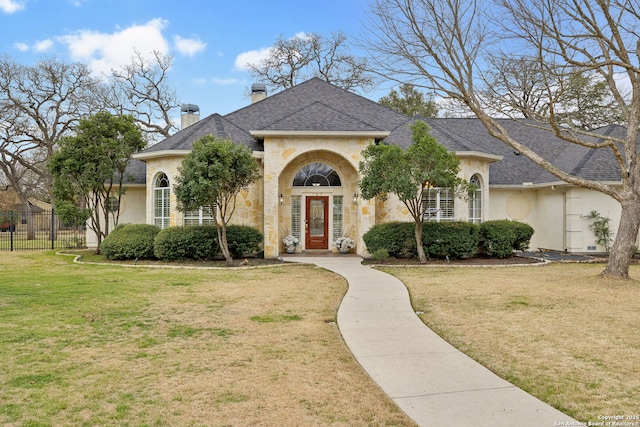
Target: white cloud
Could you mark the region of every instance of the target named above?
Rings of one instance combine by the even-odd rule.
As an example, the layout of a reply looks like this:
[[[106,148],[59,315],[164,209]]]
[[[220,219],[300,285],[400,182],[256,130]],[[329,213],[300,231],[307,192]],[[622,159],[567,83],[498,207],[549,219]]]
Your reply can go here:
[[[46,39],[37,42],[32,45],[26,44],[28,43],[18,42],[14,43],[14,47],[21,52],[33,51],[39,53],[43,53],[49,51],[54,45],[54,41],[50,39]]]
[[[14,47],[20,51],[23,52],[25,52],[29,50],[29,46],[27,45],[29,44],[17,42],[19,43],[14,43]]]
[[[34,47],[33,48],[36,52],[40,52],[40,53],[48,51],[53,47],[54,43],[51,39],[46,39],[41,41],[35,43]]]
[[[68,46],[71,57],[75,60],[86,63],[97,73],[108,73],[112,70],[130,63],[134,51],[138,51],[145,57],[155,51],[165,54],[169,53],[169,46],[161,32],[169,22],[158,17],[142,25],[134,25],[112,33],[104,33],[88,30],[82,30],[70,35],[59,37],[60,41]]]
[[[0,8],[4,13],[11,14],[20,10],[22,10],[26,7],[23,1],[13,0],[0,0]]]
[[[241,70],[248,70],[248,64],[257,64],[264,59],[270,55],[271,48],[260,48],[262,49],[254,50],[250,51],[239,54],[236,58],[235,63],[235,68]]]
[[[206,43],[202,42],[198,37],[188,38],[184,38],[180,36],[174,36],[173,38],[175,47],[178,52],[182,54],[190,57],[202,51],[206,48]]]

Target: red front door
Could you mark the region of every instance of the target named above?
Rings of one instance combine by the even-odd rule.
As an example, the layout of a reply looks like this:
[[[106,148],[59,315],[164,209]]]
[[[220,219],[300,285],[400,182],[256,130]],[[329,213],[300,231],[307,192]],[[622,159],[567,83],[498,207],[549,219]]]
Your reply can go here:
[[[306,226],[305,239],[305,249],[329,249],[328,226],[328,196],[306,196],[306,215],[305,222]]]

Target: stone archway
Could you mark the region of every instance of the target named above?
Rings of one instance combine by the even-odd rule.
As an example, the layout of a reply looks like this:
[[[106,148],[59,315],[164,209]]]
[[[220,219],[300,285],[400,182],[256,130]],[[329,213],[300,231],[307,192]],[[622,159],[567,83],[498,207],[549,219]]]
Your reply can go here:
[[[292,159],[284,168],[278,179],[278,191],[281,196],[278,212],[278,239],[280,243],[286,235],[291,234],[299,239],[298,252],[309,250],[333,251],[336,238],[347,235],[355,240],[359,234],[357,205],[353,203],[353,195],[357,193],[358,173],[354,166],[339,154],[324,150],[317,150],[304,153]]]

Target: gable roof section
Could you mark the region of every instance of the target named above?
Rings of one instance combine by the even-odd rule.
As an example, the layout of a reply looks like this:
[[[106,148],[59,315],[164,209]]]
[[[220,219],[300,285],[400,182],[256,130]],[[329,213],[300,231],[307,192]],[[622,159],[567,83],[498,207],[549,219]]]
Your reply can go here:
[[[365,132],[386,130],[364,122],[358,118],[353,116],[347,112],[340,111],[333,106],[328,105],[320,101],[313,101],[313,102],[287,116],[283,117],[259,130],[282,131],[302,131],[335,132],[344,131],[355,132],[360,131]]]
[[[296,86],[270,96],[246,107],[226,115],[225,118],[240,128],[252,131],[271,130],[288,131],[309,130],[333,132],[340,131],[350,132],[367,131],[390,131],[406,121],[407,117],[366,98],[333,85],[318,78],[313,78]]]
[[[262,150],[262,148],[247,131],[236,126],[227,120],[222,116],[216,113],[209,116],[180,131],[175,134],[135,155],[134,158],[143,159],[158,156],[161,152],[180,151],[191,151],[194,142],[207,135],[214,135],[221,138],[229,138],[238,143],[247,146],[253,150]]]
[[[539,166],[504,143],[492,137],[478,119],[441,119],[424,119],[432,128],[432,135],[450,150],[461,151],[469,150],[502,156],[504,160],[490,164],[490,185],[520,186],[527,181],[536,184],[559,182],[558,178],[547,172]],[[512,137],[533,149],[556,166],[579,177],[599,181],[620,181],[620,171],[609,149],[592,149],[564,141],[556,137],[552,132],[534,126],[534,122],[520,121],[509,119],[496,119],[509,133]],[[623,127],[613,125],[619,137]],[[601,129],[601,133],[612,132],[611,126]]]

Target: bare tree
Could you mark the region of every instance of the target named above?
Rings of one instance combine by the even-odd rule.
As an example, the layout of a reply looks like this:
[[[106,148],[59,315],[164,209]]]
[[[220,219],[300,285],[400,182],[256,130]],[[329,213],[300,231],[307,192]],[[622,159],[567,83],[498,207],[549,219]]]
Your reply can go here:
[[[498,0],[491,2],[468,0],[373,0],[371,12],[371,27],[368,43],[378,70],[383,74],[398,81],[420,82],[443,97],[454,99],[466,105],[485,126],[490,134],[510,146],[565,182],[604,193],[620,203],[622,210],[621,220],[604,275],[626,277],[640,226],[640,165],[636,146],[640,121],[640,78],[638,34],[640,8],[636,0],[542,0],[535,2],[524,0]],[[581,178],[559,168],[528,145],[508,133],[492,116],[496,106],[488,104],[483,95],[493,78],[487,58],[506,55],[505,51],[516,52],[518,57],[525,56],[535,63],[543,79],[541,87],[548,102],[544,123],[538,124],[567,142],[590,148],[608,150],[617,161],[620,171],[621,186],[616,186]],[[584,73],[593,73],[606,84],[611,97],[611,107],[621,112],[621,121],[627,128],[623,139],[591,133],[566,120],[562,96],[567,94],[557,82],[567,82]],[[628,95],[617,84],[624,77],[631,88]],[[535,113],[527,106],[522,113]]]
[[[148,141],[153,142],[166,138],[179,129],[172,121],[170,114],[180,106],[175,90],[169,83],[168,74],[174,59],[157,51],[152,52],[152,58],[147,58],[137,50],[131,58],[131,62],[120,69],[113,70],[109,77],[112,87],[111,98],[108,102],[111,110],[120,115],[129,115],[133,116]]]
[[[483,95],[489,105],[497,111],[507,113],[511,116],[535,117],[543,115],[548,102],[545,86],[545,77],[537,66],[538,61],[524,57],[503,56],[489,57],[490,68],[488,72],[488,78],[490,82]]]
[[[339,32],[327,37],[314,33],[287,39],[280,36],[270,49],[268,56],[256,64],[246,64],[250,71],[253,78],[267,85],[268,89],[275,92],[292,87],[301,82],[313,77],[317,77],[347,90],[355,91],[359,90],[366,91],[372,88],[375,84],[374,78],[367,70],[367,60],[355,57],[348,48],[345,33]]]
[[[0,144],[1,169],[24,205],[32,193],[36,182],[48,191],[52,182],[44,164],[54,152],[56,144],[62,136],[71,132],[81,117],[89,114],[99,108],[92,94],[101,83],[92,76],[89,67],[79,63],[69,64],[52,59],[42,61],[33,66],[20,65],[7,57],[1,57],[0,62]],[[31,179],[25,180],[26,175],[31,175]]]
[[[613,103],[614,99],[606,81],[593,72],[586,71],[556,75],[552,74],[553,69],[547,68],[546,72],[539,67],[539,62],[534,58],[502,56],[488,57],[491,67],[488,72],[488,82],[482,94],[488,109],[492,109],[501,115],[530,118],[542,121],[549,120],[550,104],[555,111],[555,120],[559,125],[563,124],[586,130],[594,130],[604,125],[623,122],[620,112]]]
[[[168,71],[171,67],[172,59],[157,52],[148,61],[137,51],[129,64],[102,79],[95,77],[89,67],[80,63],[68,63],[53,59],[45,59],[32,66],[18,64],[8,56],[0,57],[0,170],[16,192],[22,204],[26,206],[28,198],[35,194],[50,200],[51,178],[46,166],[61,137],[73,134],[80,120],[100,111],[110,111],[116,114],[130,114],[144,133],[147,141],[155,141],[169,136],[176,128],[170,117],[170,112],[179,106],[175,91],[168,83]]]

